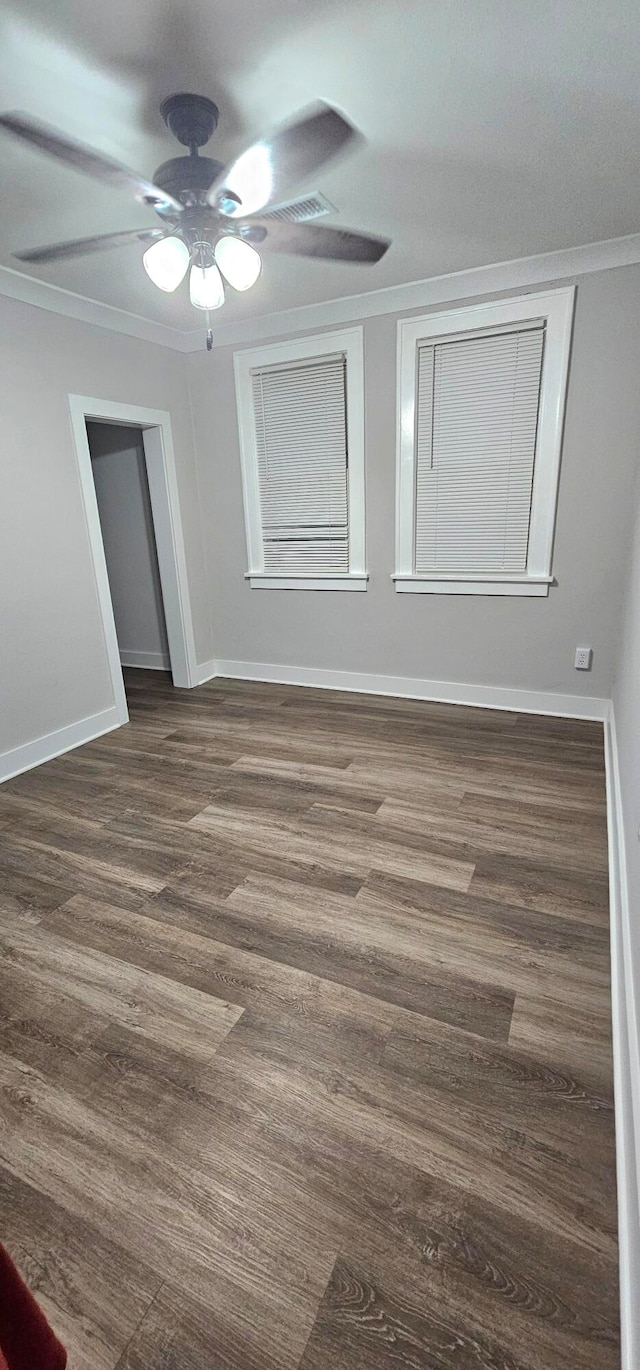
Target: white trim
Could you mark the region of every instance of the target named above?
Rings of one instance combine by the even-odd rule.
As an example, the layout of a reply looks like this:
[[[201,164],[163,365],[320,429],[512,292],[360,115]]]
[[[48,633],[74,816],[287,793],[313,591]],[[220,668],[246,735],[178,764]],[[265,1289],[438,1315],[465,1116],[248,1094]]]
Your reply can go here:
[[[486,595],[547,596],[554,577],[533,577],[526,576],[510,578],[496,575],[467,578],[443,575],[428,578],[420,575],[409,576],[395,574],[390,577],[395,583],[396,591],[400,593],[423,593],[461,595]]]
[[[602,721],[608,716],[609,700],[604,698],[452,682],[275,664],[217,659],[203,664],[198,667],[200,683],[216,678],[242,679],[416,699],[517,712],[587,719]]]
[[[113,706],[100,712],[0,754],[0,783],[52,759],[59,755],[84,744],[120,726],[121,720],[117,707]]]
[[[367,591],[368,574],[340,576],[336,574],[290,576],[246,572],[245,577],[253,589],[290,590],[347,591]]]
[[[360,319],[429,307],[451,301],[510,290],[524,290],[551,282],[640,263],[640,234],[633,234],[449,273],[227,323],[218,322],[214,328],[214,346],[236,346],[300,331],[336,326]],[[81,295],[8,267],[0,267],[0,295],[112,331],[156,343],[184,354],[203,350],[202,328],[182,330]]]
[[[248,566],[246,576],[252,588],[289,589],[366,589],[364,371],[363,328],[356,328],[292,340],[233,354],[242,475]],[[330,355],[343,352],[346,358],[347,402],[349,577],[332,577],[332,585],[326,585],[324,576],[265,577],[259,486],[258,463],[252,393],[252,370]],[[352,577],[358,578],[362,583],[351,583]]]
[[[101,529],[85,419],[103,420],[141,427],[142,433],[173,678],[177,686],[190,687],[197,681],[197,669],[170,416],[169,412],[76,395],[69,395],[69,408],[84,507],[115,705],[121,722],[128,722],[128,712]]]
[[[422,593],[547,594],[551,576],[551,564],[575,289],[572,285],[547,292],[503,299],[397,321],[397,436],[396,475],[396,591],[407,591],[411,579]],[[418,342],[528,321],[543,318],[546,326],[527,565],[528,585],[518,588],[515,582],[524,582],[523,576],[503,577],[498,589],[494,575],[459,577],[464,589],[446,584],[456,577],[414,574],[414,543],[416,468],[416,359]]]
[[[143,669],[162,670],[166,671],[171,669],[169,655],[160,651],[143,651],[132,649],[120,649],[120,665]]]
[[[218,674],[217,668],[218,662],[214,659],[198,665],[197,669],[198,675],[198,684],[202,685],[216,678]]]
[[[640,1268],[640,1023],[638,988],[635,984],[630,922],[631,916],[627,879],[624,824],[614,708],[612,703],[605,725],[605,749],[609,862],[612,1006],[617,1170],[621,1343],[621,1370],[635,1370],[640,1363],[640,1307],[632,1273]]]
[[[70,415],[86,523],[90,546],[114,701],[120,723],[126,723],[129,716],[119,656],[119,651],[98,510],[97,500],[91,465],[91,459],[86,428],[84,404],[80,397],[69,396]]]
[[[174,686],[190,688],[195,684],[197,669],[188,577],[170,415],[162,411],[155,411],[155,416],[143,430],[143,441],[160,577],[171,668]]]

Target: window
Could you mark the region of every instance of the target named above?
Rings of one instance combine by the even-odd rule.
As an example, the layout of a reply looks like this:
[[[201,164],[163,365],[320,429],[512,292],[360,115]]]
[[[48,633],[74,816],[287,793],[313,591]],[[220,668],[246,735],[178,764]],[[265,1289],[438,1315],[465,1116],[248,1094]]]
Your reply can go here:
[[[365,543],[363,377],[362,329],[353,329],[243,352],[234,356],[249,566],[247,576],[253,588],[366,590]]]
[[[551,561],[574,290],[569,288],[399,322],[399,438],[397,480],[396,589],[404,592],[547,595],[552,578]]]

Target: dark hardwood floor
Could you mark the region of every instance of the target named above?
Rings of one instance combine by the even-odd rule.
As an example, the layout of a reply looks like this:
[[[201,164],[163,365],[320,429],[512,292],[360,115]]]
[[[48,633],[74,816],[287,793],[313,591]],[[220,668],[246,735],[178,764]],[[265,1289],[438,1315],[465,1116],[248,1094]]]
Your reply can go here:
[[[222,680],[192,692],[176,691],[160,673],[128,672],[131,724],[10,782],[0,792],[0,1217],[2,1236],[70,1350],[70,1370],[604,1370],[619,1365],[606,836],[602,728],[596,724]]]

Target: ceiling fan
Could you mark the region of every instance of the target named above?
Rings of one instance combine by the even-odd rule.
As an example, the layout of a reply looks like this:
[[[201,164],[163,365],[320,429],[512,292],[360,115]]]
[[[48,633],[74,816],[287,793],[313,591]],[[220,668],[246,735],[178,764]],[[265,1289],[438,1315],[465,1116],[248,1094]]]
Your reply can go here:
[[[152,182],[37,120],[19,113],[0,114],[0,127],[39,150],[77,170],[120,189],[131,191],[137,199],[153,208],[163,222],[163,227],[127,230],[17,252],[13,255],[23,262],[49,263],[135,242],[149,243],[142,260],[151,281],[165,292],[175,291],[191,266],[189,281],[191,303],[206,312],[224,304],[224,279],[241,292],[253,286],[262,268],[258,249],[356,263],[375,263],[391,244],[384,238],[333,227],[296,222],[296,201],[288,202],[286,215],[278,215],[278,203],[292,184],[316,173],[326,162],[358,141],[358,132],[337,110],[321,102],[302,112],[295,120],[246,148],[229,166],[199,153],[217,127],[219,112],[214,102],[201,95],[178,93],[167,98],[159,108],[167,127],[190,154],[165,161],[156,171]],[[212,332],[207,328],[207,347],[212,347]]]

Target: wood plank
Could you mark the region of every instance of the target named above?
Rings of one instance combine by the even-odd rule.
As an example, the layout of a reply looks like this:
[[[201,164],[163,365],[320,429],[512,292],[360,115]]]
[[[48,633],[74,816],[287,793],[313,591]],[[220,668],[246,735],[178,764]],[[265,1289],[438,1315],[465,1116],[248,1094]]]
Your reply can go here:
[[[615,1255],[615,1172],[610,1162],[611,1142],[580,1148],[580,1166],[576,1166],[575,1143],[559,1136],[552,1139],[543,1127],[517,1129],[502,1120],[488,1097],[458,1097],[424,1085],[355,1055],[335,1067],[313,1055],[309,1061],[285,1042],[274,1044],[271,1033],[247,1020],[229,1037],[217,1054],[213,1068],[218,1091],[224,1077],[228,1088],[250,1092],[256,1088],[256,1072],[272,1098],[286,1100],[286,1107],[307,1110],[316,1118],[340,1127],[355,1141],[363,1134],[379,1148],[433,1177],[552,1233],[611,1260]],[[584,1201],[585,1187],[590,1195],[589,1219],[585,1222]],[[245,1048],[249,1033],[253,1039],[250,1053]]]
[[[569,862],[564,866],[551,866],[543,860],[491,852],[478,854],[469,890],[470,894],[489,899],[568,918],[598,923],[608,929],[609,891],[607,873],[587,872]]]
[[[93,970],[92,950],[100,967],[109,954],[124,968],[143,967],[145,972],[173,984],[180,1002],[190,1003],[191,996],[180,993],[183,986],[207,996],[215,995],[213,1013],[223,1012],[223,1024],[240,1019],[243,1006],[268,1019],[283,1013],[305,1016],[311,1015],[331,1028],[341,1027],[344,1006],[349,1017],[355,1012],[363,1027],[371,1022],[387,1033],[395,1020],[392,1006],[366,995],[344,990],[340,985],[270,959],[160,921],[145,915],[77,897],[51,914],[46,928],[55,935],[55,946],[69,941],[69,956],[77,955],[80,964],[86,955]],[[150,979],[151,993],[156,980]],[[232,1004],[221,998],[224,993]]]
[[[516,1347],[505,1352],[500,1318],[500,1340],[488,1317],[481,1327],[467,1315],[450,1297],[436,1270],[417,1289],[403,1267],[394,1271],[347,1252],[338,1258],[300,1365],[301,1370],[386,1370],[391,1365],[419,1370],[456,1365],[463,1370],[494,1370],[547,1370],[550,1353],[561,1370],[607,1366],[614,1370],[617,1364],[616,1331],[605,1327],[606,1341],[602,1340],[602,1330],[596,1326],[588,1338],[566,1338],[562,1327],[553,1327],[549,1336],[531,1336],[531,1329],[515,1315]],[[540,1297],[535,1283],[521,1291],[530,1302]],[[501,1270],[488,1268],[485,1277],[501,1279]],[[551,1304],[546,1315],[552,1320],[557,1309]]]
[[[373,867],[461,890],[468,889],[475,864],[450,846],[445,854],[420,842],[385,840],[386,834],[378,834],[372,826],[375,815],[358,827],[355,814],[349,816],[348,827],[344,820],[343,812],[335,813],[315,807],[306,820],[286,823],[267,813],[258,818],[249,810],[230,810],[212,803],[190,822],[190,826],[205,830],[213,836],[241,842],[245,850],[280,854],[308,864],[332,864],[346,874],[366,876]]]
[[[452,1365],[452,1356],[460,1370],[474,1370],[479,1367],[503,1366],[509,1370],[534,1370],[528,1356],[505,1360],[496,1344],[479,1337],[477,1330],[467,1329],[443,1310],[441,1292],[437,1286],[431,1290],[431,1298],[414,1302],[404,1289],[398,1289],[388,1277],[384,1282],[360,1263],[341,1256],[336,1264],[316,1322],[301,1362],[300,1370],[383,1370],[392,1364],[417,1370],[424,1367]]]
[[[472,978],[456,968],[450,973],[424,956],[424,924],[418,919],[411,928],[398,917],[384,917],[376,922],[368,902],[306,889],[296,884],[253,875],[235,889],[214,918],[220,940],[261,949],[261,953],[426,1016],[462,1026],[488,1037],[508,1038],[514,995],[512,990],[492,981],[490,965],[485,977]]]
[[[178,1046],[185,1053],[207,1062],[243,1011],[240,1007],[193,988],[187,994],[175,979],[156,974],[60,937],[42,927],[32,930],[23,925],[10,925],[0,930],[0,946],[4,955],[11,957],[14,983],[72,999],[116,1022],[128,1024],[143,1036]],[[72,917],[78,918],[83,908],[72,901]]]
[[[0,1166],[0,1208],[3,1240],[37,1298],[53,1328],[67,1349],[72,1370],[112,1370],[116,1358],[125,1348],[161,1286],[162,1276],[142,1262],[131,1258],[123,1246],[105,1237],[81,1216],[74,1215],[43,1193]]]
[[[557,1141],[573,1147],[578,1164],[588,1136],[591,1153],[598,1151],[605,1160],[610,1155],[614,1140],[613,1094],[611,1089],[603,1089],[596,1073],[572,1074],[554,1064],[553,1057],[515,1049],[512,1037],[508,1047],[501,1048],[496,1042],[488,1043],[474,1035],[417,1018],[392,1031],[383,1051],[382,1061],[386,1068],[447,1096],[484,1099],[489,1097],[502,1122],[524,1131],[544,1132],[551,1144]]]
[[[600,1080],[603,1088],[611,1090],[613,1077],[611,1007],[608,998],[604,1004],[593,1003],[579,1005],[547,996],[544,984],[537,994],[522,992],[516,995],[509,1037],[510,1044],[515,1048],[521,1048],[539,1057],[552,1059],[571,1070],[583,1071]]]
[[[296,1347],[293,1351],[281,1338],[275,1336],[269,1346],[266,1327],[257,1323],[255,1307],[249,1307],[240,1295],[235,1299],[199,1301],[185,1291],[165,1283],[117,1363],[116,1370],[168,1370],[204,1370],[215,1365],[216,1370],[294,1370],[299,1363]]]
[[[286,1353],[289,1334],[294,1354],[300,1354],[335,1257],[335,1248],[325,1245],[319,1216],[314,1205],[291,1207],[286,1195],[269,1190],[246,1165],[234,1186],[209,1163],[205,1169],[190,1152],[188,1166],[182,1160],[179,1126],[173,1147],[148,1127],[142,1132],[128,1125],[118,1109],[93,1108],[71,1090],[49,1085],[42,1075],[0,1053],[0,1122],[5,1134],[3,1153],[5,1165],[22,1180],[36,1187],[77,1217],[86,1217],[89,1194],[91,1223],[105,1236],[117,1232],[130,1257],[154,1262],[168,1280],[198,1297],[232,1307],[235,1299],[252,1308],[267,1342],[277,1334]],[[283,1365],[294,1358],[283,1353]]]

